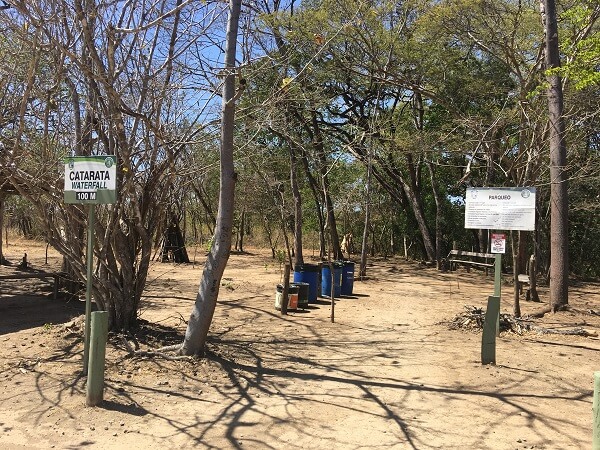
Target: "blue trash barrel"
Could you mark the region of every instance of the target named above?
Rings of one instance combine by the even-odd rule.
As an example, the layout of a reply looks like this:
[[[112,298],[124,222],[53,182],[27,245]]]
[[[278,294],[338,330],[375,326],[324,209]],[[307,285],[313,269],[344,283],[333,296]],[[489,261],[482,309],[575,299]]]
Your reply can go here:
[[[343,261],[343,265],[341,285],[341,295],[348,295],[346,296],[352,295],[353,291],[354,271],[355,263],[352,261]]]
[[[293,279],[294,283],[301,282],[308,283],[309,287],[308,292],[308,303],[316,303],[318,294],[318,285],[320,273],[320,267],[315,264],[299,264],[294,266],[294,275]]]
[[[325,297],[331,297],[331,272],[329,264],[323,263],[322,270],[321,296]],[[333,262],[334,278],[334,297],[338,297],[341,296],[341,284],[343,265],[338,262]]]

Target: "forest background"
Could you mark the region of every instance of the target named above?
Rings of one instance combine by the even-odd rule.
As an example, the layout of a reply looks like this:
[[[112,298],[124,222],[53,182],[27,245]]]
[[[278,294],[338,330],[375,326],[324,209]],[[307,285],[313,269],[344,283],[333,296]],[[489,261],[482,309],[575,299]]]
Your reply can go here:
[[[108,2],[87,0],[5,1],[0,14],[0,180],[5,221],[0,228],[19,227],[27,237],[41,236],[64,256],[63,271],[72,275],[74,290],[85,277],[86,207],[63,204],[63,160],[68,155],[117,154],[119,198],[115,204],[97,207],[94,284],[94,300],[110,314],[111,329],[128,329],[134,326],[149,267],[171,223],[180,226],[187,243],[201,242],[211,252],[218,214],[220,183],[220,99],[224,82],[235,79],[237,91],[225,104],[237,106],[234,133],[235,204],[232,248],[242,252],[247,242],[269,246],[275,259],[303,264],[303,249],[314,249],[319,258],[341,258],[341,235],[352,234],[361,256],[403,254],[410,258],[439,263],[452,247],[486,252],[489,238],[485,230],[464,230],[464,193],[471,186],[535,186],[537,190],[537,231],[509,233],[513,269],[521,274],[530,255],[534,253],[542,278],[550,278],[551,163],[547,89],[550,77],[558,75],[564,94],[564,137],[568,158],[568,229],[562,237],[568,242],[569,277],[598,278],[600,185],[598,106],[600,39],[597,32],[600,3],[596,0],[556,3],[562,67],[548,73],[545,61],[544,14],[538,2],[485,0],[378,2],[353,1],[253,2],[241,6],[235,65],[224,63],[228,4],[221,2],[178,0]]]

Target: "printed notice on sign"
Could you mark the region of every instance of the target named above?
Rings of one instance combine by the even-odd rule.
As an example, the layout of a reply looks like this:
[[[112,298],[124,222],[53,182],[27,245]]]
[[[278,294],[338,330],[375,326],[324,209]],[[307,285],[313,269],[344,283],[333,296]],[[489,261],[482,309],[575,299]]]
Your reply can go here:
[[[491,236],[491,253],[497,254],[497,253],[501,254],[505,254],[506,244],[506,235],[504,234],[496,234],[492,233]]]
[[[64,199],[65,203],[81,203],[104,204],[114,203],[116,199],[116,157],[112,155],[106,155],[102,156],[69,157],[65,159],[65,172]]]
[[[521,188],[467,188],[465,203],[465,228],[470,229],[520,230],[525,231],[535,231],[535,205],[536,189],[532,187],[523,187]]]

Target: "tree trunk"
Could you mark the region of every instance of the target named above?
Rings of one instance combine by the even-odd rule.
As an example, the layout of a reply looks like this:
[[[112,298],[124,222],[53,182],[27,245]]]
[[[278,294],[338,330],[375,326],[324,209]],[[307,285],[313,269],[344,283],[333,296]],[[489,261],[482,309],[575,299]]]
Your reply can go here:
[[[272,259],[276,259],[276,247],[277,243],[273,238],[273,231],[271,227],[269,218],[265,215],[263,218],[264,229],[268,239],[270,248],[272,253]]]
[[[221,281],[231,250],[232,231],[234,212],[234,192],[236,179],[233,157],[235,105],[234,97],[235,93],[235,78],[236,44],[241,6],[241,0],[230,0],[225,49],[225,77],[223,88],[221,130],[219,205],[213,247],[207,258],[195,303],[188,324],[181,351],[185,355],[203,354],[209,329],[216,306]]]
[[[0,193],[0,265],[4,265],[5,264],[5,260],[3,254],[3,243],[2,232],[4,228],[4,199],[3,194]]]
[[[528,265],[528,271],[530,283],[529,284],[529,300],[536,302],[540,301],[538,292],[537,291],[537,274],[536,259],[535,254],[531,256]]]
[[[281,229],[285,244],[286,253],[288,262],[291,267],[292,263],[292,250],[290,247],[288,235],[288,223],[285,209],[285,197],[284,193],[283,184],[279,184],[280,189],[278,191],[279,199],[280,217]]]
[[[342,260],[344,257],[341,251],[340,243],[335,216],[334,206],[329,193],[329,182],[326,157],[322,136],[314,110],[312,113],[312,122],[314,137],[314,143],[319,155],[320,165],[321,183],[326,214],[326,226],[329,230],[331,241],[331,249],[334,260]]]
[[[238,231],[237,247],[238,251],[242,253],[244,252],[243,247],[244,239],[245,235],[246,221],[246,213],[245,208],[243,208],[241,213],[239,226]]]
[[[434,261],[436,255],[433,241],[427,225],[425,215],[419,198],[413,187],[405,183],[404,182],[403,187],[413,211],[420,232],[423,239],[423,243],[425,252],[425,256],[428,261]]]
[[[365,216],[362,239],[360,264],[359,275],[361,279],[366,276],[367,259],[368,251],[368,244],[367,246],[370,223],[370,194],[371,180],[372,168],[371,159],[369,158],[367,169],[367,176],[365,194]]]
[[[568,249],[568,202],[567,179],[567,165],[564,118],[563,113],[563,96],[561,79],[558,74],[554,73],[548,76],[548,87],[547,91],[549,119],[550,184],[551,189],[550,198],[551,215],[550,234],[550,284],[549,288],[550,306],[555,312],[568,303],[568,276],[569,272]],[[546,52],[546,69],[552,69],[560,67],[560,59],[556,7],[554,0],[543,0],[542,20],[544,21]]]
[[[431,185],[436,207],[435,220],[435,257],[438,271],[441,267],[442,253],[442,221],[443,217],[442,210],[442,198],[439,191],[437,180],[435,173],[435,169],[432,162],[427,163],[430,173]]]
[[[302,158],[301,158],[307,179],[310,188],[315,202],[315,210],[319,223],[319,245],[320,249],[319,253],[321,259],[324,259],[326,255],[326,248],[324,231],[325,223],[322,211],[320,197],[320,190],[315,179],[310,171],[310,168],[307,155],[303,152]]]
[[[439,260],[439,249],[435,248],[425,217],[420,188],[420,169],[418,164],[414,164],[413,155],[409,153],[406,156],[407,164],[410,180],[410,185],[404,182],[404,187],[406,194],[413,209],[415,217],[422,235],[426,258],[430,261]],[[424,123],[423,119],[424,113],[423,99],[421,93],[417,91],[414,93],[413,102],[413,116],[416,130],[421,133],[424,128]],[[432,186],[436,202],[439,211],[438,199],[436,195],[436,187],[434,181],[433,172],[432,175]],[[438,218],[436,214],[436,233],[437,233]],[[436,234],[436,241],[438,237]]]
[[[513,315],[516,317],[521,317],[520,300],[520,285],[518,279],[518,277],[521,271],[519,254],[519,250],[522,244],[522,240],[521,231],[517,231],[517,242],[515,242],[515,233],[513,232],[510,233],[511,241],[511,251],[513,262],[513,284],[514,288],[513,293]]]
[[[294,244],[295,264],[304,264],[302,248],[302,227],[303,223],[302,218],[302,200],[300,191],[298,186],[298,182],[296,172],[296,168],[298,161],[293,147],[290,144],[290,178],[291,186],[294,202]]]
[[[343,260],[344,256],[341,251],[341,247],[339,237],[337,230],[337,226],[335,216],[334,206],[330,196],[328,190],[329,183],[326,181],[326,177],[324,177],[323,185],[325,197],[325,204],[327,212],[327,224],[329,225],[329,229],[331,240],[331,249],[335,260]]]

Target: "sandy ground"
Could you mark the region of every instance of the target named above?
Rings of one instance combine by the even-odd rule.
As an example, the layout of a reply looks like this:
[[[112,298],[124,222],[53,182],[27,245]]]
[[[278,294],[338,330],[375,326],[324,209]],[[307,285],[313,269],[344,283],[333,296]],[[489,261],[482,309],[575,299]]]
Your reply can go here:
[[[354,296],[336,301],[334,324],[330,319],[330,303],[324,299],[306,309],[282,317],[274,308],[275,285],[281,280],[280,267],[263,252],[254,249],[250,254],[233,255],[224,277],[206,359],[190,361],[129,357],[117,335],[109,337],[104,402],[100,407],[85,407],[85,379],[82,375],[82,336],[76,319],[84,312],[82,302],[53,300],[50,281],[0,281],[0,446],[4,449],[155,449],[188,448],[323,449],[591,449],[593,372],[598,369],[599,338],[535,333],[502,333],[497,344],[497,365],[481,365],[481,333],[449,329],[447,322],[464,311],[464,305],[484,306],[493,289],[493,278],[479,273],[444,273],[397,259],[373,260],[368,280],[354,282]],[[143,349],[180,341],[196,294],[202,266],[154,263],[140,316],[146,323],[137,334]],[[596,334],[600,325],[599,283],[576,283],[569,294],[572,310],[535,319],[534,325],[554,330],[582,328]],[[19,240],[3,250],[10,261],[18,262],[26,250],[34,269],[53,270],[59,266],[59,256],[51,251],[45,266],[44,245]],[[503,285],[502,312],[511,313],[511,285]],[[522,302],[524,314],[540,309],[540,304]],[[10,273],[14,268],[0,266],[0,274]],[[541,297],[547,300],[547,292],[542,286]]]

